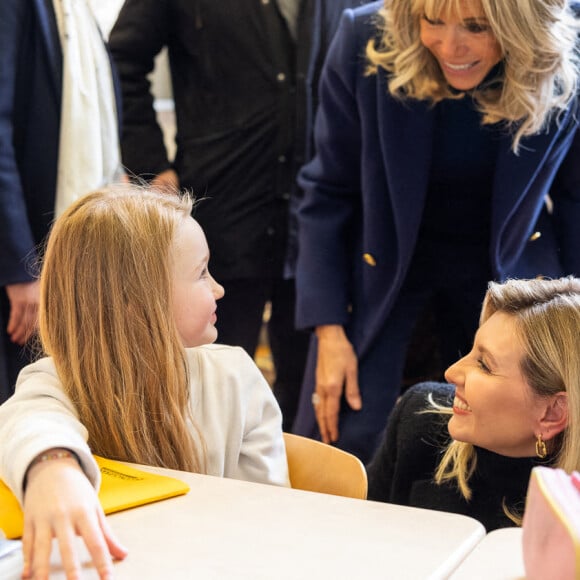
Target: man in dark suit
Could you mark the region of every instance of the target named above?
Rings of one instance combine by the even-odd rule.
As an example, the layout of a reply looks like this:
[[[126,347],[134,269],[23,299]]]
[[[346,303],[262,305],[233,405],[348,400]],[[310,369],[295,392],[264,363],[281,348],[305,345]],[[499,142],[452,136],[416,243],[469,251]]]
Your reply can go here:
[[[276,371],[274,390],[283,411],[285,429],[290,429],[296,408],[307,348],[308,334],[294,330],[294,282],[284,271],[285,261],[293,262],[295,250],[295,229],[289,218],[289,207],[298,194],[295,183],[296,170],[312,155],[310,142],[318,76],[326,50],[344,7],[365,3],[358,0],[170,0],[127,0],[110,35],[110,47],[120,74],[124,98],[123,161],[131,172],[153,178],[158,183],[187,188],[203,199],[195,208],[195,217],[204,228],[212,254],[210,268],[225,289],[225,297],[219,302],[217,327],[220,342],[241,346],[254,356],[266,302],[272,303],[268,334]],[[159,127],[156,122],[147,74],[152,70],[155,56],[166,45],[168,49],[177,121],[177,151],[174,163],[169,162]]]

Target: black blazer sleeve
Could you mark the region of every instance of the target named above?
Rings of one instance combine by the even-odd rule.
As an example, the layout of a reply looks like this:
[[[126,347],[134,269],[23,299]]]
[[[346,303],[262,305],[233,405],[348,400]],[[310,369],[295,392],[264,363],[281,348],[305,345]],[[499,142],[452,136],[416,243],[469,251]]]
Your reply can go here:
[[[123,109],[123,125],[121,139],[121,146],[123,162],[128,171],[137,175],[152,176],[170,168],[162,132],[157,120],[153,105],[154,101],[148,76],[153,70],[156,56],[168,42],[168,20],[171,14],[170,0],[126,0],[109,37],[109,49],[115,63],[121,86]],[[190,33],[195,34],[194,26]]]

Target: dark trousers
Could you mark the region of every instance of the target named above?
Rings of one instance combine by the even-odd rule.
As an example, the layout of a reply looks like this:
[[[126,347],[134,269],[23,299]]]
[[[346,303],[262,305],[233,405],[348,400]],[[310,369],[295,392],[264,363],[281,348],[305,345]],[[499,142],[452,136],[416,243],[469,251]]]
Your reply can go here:
[[[343,397],[339,421],[339,438],[337,446],[356,455],[364,462],[368,462],[376,449],[390,413],[400,393],[406,354],[416,322],[425,309],[427,304],[431,304],[435,312],[437,340],[442,364],[442,371],[461,356],[469,352],[478,323],[481,304],[486,288],[486,281],[451,288],[435,289],[428,287],[424,289],[405,287],[399,296],[383,328],[368,351],[359,359],[358,376],[363,405],[361,411],[352,411]],[[320,438],[310,398],[315,385],[316,351],[316,337],[312,338],[297,417],[293,429],[296,433],[315,438]]]
[[[218,303],[217,316],[218,342],[242,347],[254,358],[262,325],[264,308],[267,302],[271,302],[271,314],[267,326],[267,333],[275,369],[275,376],[273,391],[281,408],[283,416],[283,430],[290,430],[297,410],[309,341],[309,333],[295,330],[294,323],[295,295],[293,280],[258,278],[260,279],[240,279],[224,281],[225,295]]]
[[[9,301],[3,288],[0,292],[0,404],[13,394],[16,380],[21,369],[32,361],[32,349],[28,346],[23,347],[12,342],[6,332],[6,328],[8,323],[10,308]]]

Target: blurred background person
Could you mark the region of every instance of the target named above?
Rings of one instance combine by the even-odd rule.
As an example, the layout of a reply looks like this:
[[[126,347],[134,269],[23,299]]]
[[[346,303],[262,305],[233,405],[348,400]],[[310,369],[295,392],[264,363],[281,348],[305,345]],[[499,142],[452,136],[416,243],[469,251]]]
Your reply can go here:
[[[3,0],[0,4],[0,159],[0,358],[0,401],[12,392],[18,371],[30,361],[32,350],[29,343],[37,328],[38,286],[36,279],[36,247],[44,240],[54,216],[77,197],[106,183],[119,180],[122,175],[118,135],[119,122],[111,63],[96,23],[85,0],[63,0],[55,3],[32,0]]]
[[[254,357],[267,303],[271,304],[267,333],[275,368],[274,391],[283,412],[285,430],[290,430],[296,410],[309,338],[307,333],[294,330],[295,290],[290,268],[285,269],[285,261],[292,265],[295,253],[295,226],[288,211],[298,193],[295,181],[297,170],[311,155],[311,133],[317,81],[327,47],[344,7],[361,4],[361,0],[166,0],[126,0],[109,37],[110,48],[120,73],[123,94],[124,120],[122,143],[123,161],[131,173],[151,179],[154,183],[190,189],[202,202],[196,205],[195,216],[205,231],[212,256],[212,269],[226,290],[219,306],[218,326],[219,342],[241,346]],[[149,77],[156,55],[166,46],[168,50],[176,124],[176,159],[169,159],[160,126],[157,121]]]

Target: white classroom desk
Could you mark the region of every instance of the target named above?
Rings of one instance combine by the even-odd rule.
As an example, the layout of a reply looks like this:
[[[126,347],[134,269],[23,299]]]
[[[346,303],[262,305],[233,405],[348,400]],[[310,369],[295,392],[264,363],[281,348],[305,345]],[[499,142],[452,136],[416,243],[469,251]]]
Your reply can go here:
[[[460,565],[456,571],[451,577],[452,580],[523,580],[525,576],[522,549],[522,528],[505,528],[490,532],[475,548]]]
[[[459,515],[353,499],[182,472],[138,466],[144,469],[173,476],[185,481],[192,487],[188,494],[111,515],[107,517],[119,540],[130,550],[127,559],[115,563],[115,578],[126,580],[163,579],[230,580],[309,580],[402,579],[417,580],[447,578],[451,573],[485,535],[484,527],[474,519]],[[55,544],[53,553],[51,580],[65,579]],[[95,571],[87,564],[83,578],[96,579]],[[82,562],[89,561],[85,550]]]

